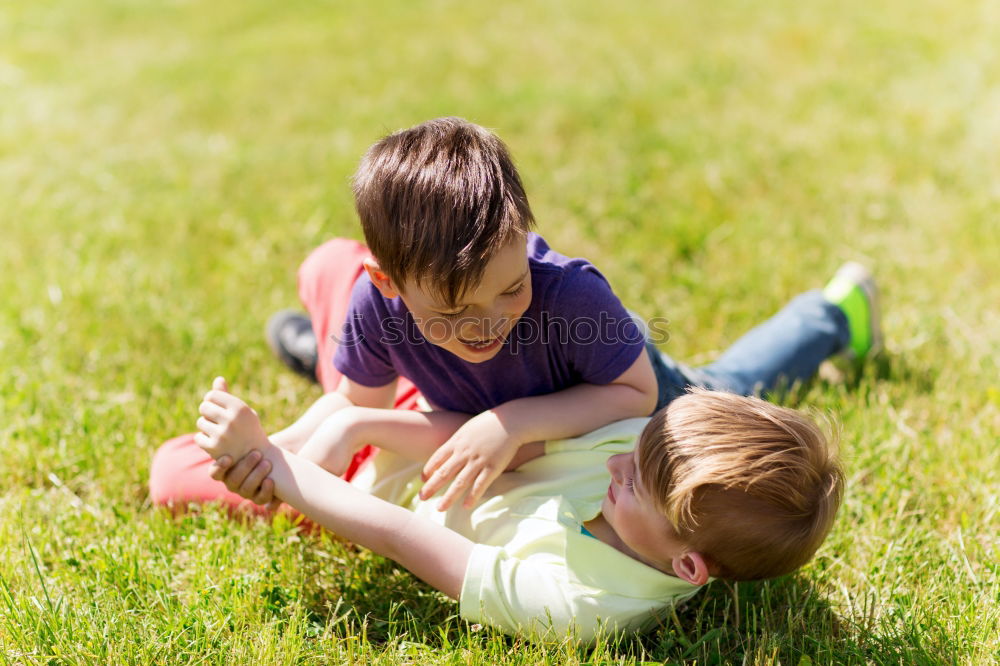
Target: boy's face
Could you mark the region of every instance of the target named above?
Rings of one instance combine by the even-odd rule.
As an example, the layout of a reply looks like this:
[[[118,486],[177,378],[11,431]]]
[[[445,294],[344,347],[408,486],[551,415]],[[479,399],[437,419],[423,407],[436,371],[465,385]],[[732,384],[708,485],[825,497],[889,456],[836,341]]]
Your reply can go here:
[[[636,448],[632,452],[611,456],[606,463],[612,477],[608,492],[602,503],[601,512],[623,543],[631,550],[634,557],[661,570],[672,571],[672,560],[685,554],[687,549],[668,519],[657,510],[643,485],[638,473]]]
[[[428,341],[471,363],[480,363],[496,356],[510,332],[531,303],[532,294],[530,273],[525,238],[517,237],[505,246],[487,265],[479,285],[462,296],[457,306],[449,308],[432,293],[412,281],[407,281],[399,294],[412,314],[421,333]]]

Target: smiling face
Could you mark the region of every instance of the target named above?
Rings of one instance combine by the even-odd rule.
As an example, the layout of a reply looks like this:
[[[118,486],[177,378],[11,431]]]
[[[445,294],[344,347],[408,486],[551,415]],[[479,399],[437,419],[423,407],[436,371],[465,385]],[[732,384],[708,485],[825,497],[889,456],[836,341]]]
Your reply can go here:
[[[454,307],[448,307],[437,295],[420,285],[407,281],[399,294],[410,311],[422,335],[430,342],[449,351],[468,362],[480,363],[494,357],[519,319],[530,305],[532,296],[531,278],[524,236],[518,235],[498,252],[488,263],[479,284],[465,293]]]
[[[637,450],[627,453],[611,456],[606,463],[612,477],[607,494],[602,503],[601,513],[621,541],[619,548],[631,556],[655,568],[669,572],[674,571],[677,560],[687,554],[688,550],[667,518],[657,510],[642,482],[637,465]]]

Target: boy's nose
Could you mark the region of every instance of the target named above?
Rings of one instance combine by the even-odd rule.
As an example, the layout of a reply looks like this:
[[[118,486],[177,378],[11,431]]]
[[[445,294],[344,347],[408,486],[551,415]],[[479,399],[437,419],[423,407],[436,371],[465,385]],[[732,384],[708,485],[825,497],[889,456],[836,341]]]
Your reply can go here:
[[[470,314],[463,320],[459,335],[465,339],[475,339],[482,340],[494,338],[502,332],[510,316],[502,311],[494,311],[480,310]]]
[[[611,473],[612,478],[616,481],[620,482],[622,478],[622,458],[631,454],[616,454],[609,457],[606,463],[606,466]]]
[[[492,337],[489,330],[488,322],[482,319],[475,320],[467,319],[463,323],[459,332],[459,336],[465,340],[484,340]]]

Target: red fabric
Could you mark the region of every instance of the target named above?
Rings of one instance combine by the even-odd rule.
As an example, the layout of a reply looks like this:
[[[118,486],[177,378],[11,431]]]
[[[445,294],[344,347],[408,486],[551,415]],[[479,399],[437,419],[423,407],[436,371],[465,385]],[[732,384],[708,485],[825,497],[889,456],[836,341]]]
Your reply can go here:
[[[335,338],[345,319],[353,285],[364,269],[362,263],[370,254],[366,246],[356,241],[338,238],[328,241],[313,251],[298,269],[299,296],[310,317],[318,343],[318,378],[325,392],[335,391],[342,375],[333,365],[332,360],[336,346]],[[264,509],[228,490],[223,483],[208,476],[212,458],[197,446],[192,433],[168,440],[156,452],[151,465],[149,487],[151,500],[156,504],[182,508],[189,503],[219,502],[235,510],[263,513]],[[399,377],[394,408],[401,409],[416,409],[419,392],[409,380]],[[343,478],[350,480],[361,466],[377,454],[377,449],[368,445],[356,455]]]

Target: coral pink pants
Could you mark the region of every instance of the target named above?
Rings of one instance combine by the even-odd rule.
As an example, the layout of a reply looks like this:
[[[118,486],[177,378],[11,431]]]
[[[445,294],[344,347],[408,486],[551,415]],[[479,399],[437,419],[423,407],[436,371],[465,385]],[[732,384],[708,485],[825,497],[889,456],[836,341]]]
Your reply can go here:
[[[347,239],[332,239],[313,251],[298,270],[298,289],[300,299],[310,316],[318,344],[318,378],[325,392],[335,390],[342,376],[331,363],[336,346],[333,339],[344,323],[353,285],[364,269],[361,262],[371,254],[363,244]],[[223,483],[209,477],[210,456],[198,447],[191,433],[167,441],[156,452],[151,465],[149,487],[151,499],[154,503],[181,509],[189,503],[219,502],[233,509],[238,508],[259,512],[264,510],[227,489]],[[395,408],[415,409],[420,394],[410,380],[400,377],[397,388]],[[373,447],[367,447],[356,455],[345,476],[349,481],[360,465],[377,453]],[[196,406],[192,405],[192,414],[196,413]]]

